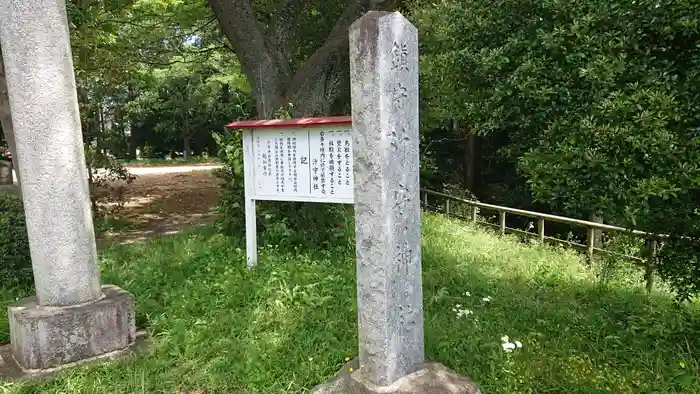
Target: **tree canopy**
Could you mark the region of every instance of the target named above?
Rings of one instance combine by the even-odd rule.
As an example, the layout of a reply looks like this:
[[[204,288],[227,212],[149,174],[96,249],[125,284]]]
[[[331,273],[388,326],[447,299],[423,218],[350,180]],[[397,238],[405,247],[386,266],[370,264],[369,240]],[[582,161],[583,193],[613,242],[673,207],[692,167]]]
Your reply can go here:
[[[428,125],[454,118],[469,125],[486,139],[503,139],[497,154],[511,163],[534,200],[558,212],[577,217],[602,216],[604,221],[658,233],[699,237],[697,208],[700,195],[700,52],[696,44],[700,39],[700,10],[694,2],[641,0],[633,2],[590,0],[579,2],[512,0],[491,1],[469,0],[416,5],[412,14],[422,30],[423,97],[428,109],[425,121]],[[697,259],[685,257],[675,262],[684,267],[682,277],[692,277],[700,267]],[[669,277],[681,274],[662,267]],[[665,249],[679,258],[678,250]]]
[[[656,268],[685,294],[700,292],[700,246],[692,240],[700,237],[700,114],[700,8],[692,1],[637,0],[633,2],[594,0],[564,2],[557,0],[440,0],[436,1],[360,0],[329,1],[313,0],[71,0],[68,6],[84,138],[90,157],[136,157],[136,152],[153,157],[213,153],[219,148],[238,159],[231,137],[215,136],[229,120],[244,118],[270,118],[291,107],[291,116],[336,115],[349,113],[348,27],[368,9],[401,9],[420,31],[422,185],[500,204],[598,220],[668,235]],[[0,121],[13,151],[11,117],[0,73]]]
[[[302,116],[329,115],[335,112],[347,112],[349,97],[348,27],[369,9],[393,9],[399,2],[395,0],[353,0],[335,1],[313,0],[209,0],[208,3],[219,21],[220,29],[228,39],[234,52],[240,61],[242,70],[250,83],[256,101],[258,117],[269,118],[279,108],[292,103],[295,115]]]

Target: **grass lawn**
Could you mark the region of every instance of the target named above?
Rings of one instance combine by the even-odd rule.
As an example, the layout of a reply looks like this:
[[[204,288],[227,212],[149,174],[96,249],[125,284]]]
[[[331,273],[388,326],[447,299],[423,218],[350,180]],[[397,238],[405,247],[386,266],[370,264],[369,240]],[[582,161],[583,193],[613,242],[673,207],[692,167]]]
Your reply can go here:
[[[519,243],[436,215],[423,215],[423,247],[426,348],[427,356],[473,378],[485,393],[699,393],[700,313],[695,306],[676,306],[668,295],[660,291],[648,297],[632,279],[612,279],[603,284],[572,252]],[[302,393],[333,375],[344,362],[357,353],[354,252],[351,247],[311,252],[262,247],[260,268],[249,272],[245,268],[243,239],[232,240],[204,231],[113,248],[102,252],[103,281],[125,287],[137,297],[137,324],[148,329],[154,343],[148,356],[66,371],[52,381],[0,385],[1,393],[177,393],[179,387],[211,393]],[[503,334],[523,343],[521,348],[507,354],[500,345]],[[28,292],[15,289],[0,289],[2,306]],[[5,307],[0,310],[0,343],[8,339]],[[460,309],[473,312],[458,318]]]

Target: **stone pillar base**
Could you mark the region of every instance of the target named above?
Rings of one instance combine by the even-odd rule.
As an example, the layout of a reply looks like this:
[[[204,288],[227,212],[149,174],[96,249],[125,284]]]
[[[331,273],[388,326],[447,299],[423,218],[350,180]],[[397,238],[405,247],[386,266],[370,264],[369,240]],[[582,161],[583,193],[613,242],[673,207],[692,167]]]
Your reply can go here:
[[[10,335],[13,359],[25,373],[39,372],[98,357],[128,348],[134,344],[136,339],[134,308],[134,296],[115,285],[102,285],[103,297],[97,301],[81,305],[61,307],[38,306],[36,297],[26,298],[9,307]]]
[[[352,360],[344,366],[334,379],[327,383],[312,388],[311,394],[445,394],[480,394],[479,388],[468,378],[460,376],[438,363],[426,363],[423,368],[398,380],[389,386],[377,386],[362,379],[357,360]]]

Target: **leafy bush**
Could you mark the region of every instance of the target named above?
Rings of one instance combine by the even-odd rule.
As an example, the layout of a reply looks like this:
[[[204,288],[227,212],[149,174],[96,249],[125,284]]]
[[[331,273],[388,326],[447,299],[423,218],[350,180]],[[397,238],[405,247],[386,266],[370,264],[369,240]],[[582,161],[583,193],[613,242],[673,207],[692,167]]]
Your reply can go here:
[[[0,193],[0,278],[5,282],[11,284],[19,285],[31,283],[33,279],[29,246],[23,206],[21,198],[13,194]]]
[[[100,217],[104,218],[118,214],[124,207],[125,202],[124,195],[125,189],[123,184],[113,184],[114,182],[121,181],[127,184],[132,183],[137,177],[130,173],[116,158],[108,156],[97,151],[90,147],[85,149],[86,153],[86,163],[88,167],[91,196],[91,201],[94,215]]]
[[[215,132],[214,138],[218,146],[218,156],[224,163],[223,167],[214,171],[214,175],[218,177],[221,181],[222,190],[217,208],[217,212],[221,214],[217,222],[217,226],[221,232],[228,234],[240,233],[245,232],[243,168],[243,152],[242,141],[240,133],[228,131],[220,134]]]
[[[594,269],[596,270],[601,283],[607,283],[611,282],[620,283],[624,283],[630,286],[645,286],[644,276],[644,272],[631,262],[626,256],[645,258],[645,240],[637,236],[623,233],[605,232],[603,239],[603,248],[613,253],[611,254],[596,254]]]
[[[535,200],[569,216],[585,218],[595,213],[607,222],[646,231],[700,239],[700,216],[695,212],[700,196],[700,76],[700,9],[693,2],[646,0],[630,2],[587,0],[576,2],[521,0],[448,0],[437,2],[415,2],[412,16],[422,34],[422,95],[433,107],[427,114],[436,121],[454,117],[483,135],[502,136],[510,142],[502,151],[516,163]],[[668,242],[658,262],[659,273],[671,282],[681,296],[700,292],[700,277],[695,270],[697,259],[679,242]]]
[[[700,292],[700,243],[696,240],[678,237],[665,241],[660,251],[656,262],[660,276],[668,282],[676,291],[679,298],[684,300],[688,300],[698,296]]]
[[[354,245],[354,221],[353,212],[350,206],[337,204],[299,203],[294,202],[256,201],[257,227],[260,243],[289,246],[303,245],[310,248]],[[221,214],[217,224],[219,229],[223,234],[234,235],[245,234],[244,184],[243,175],[243,150],[240,132],[230,131],[213,136],[219,147],[218,155],[225,165],[214,174],[222,181],[222,190],[217,210]]]

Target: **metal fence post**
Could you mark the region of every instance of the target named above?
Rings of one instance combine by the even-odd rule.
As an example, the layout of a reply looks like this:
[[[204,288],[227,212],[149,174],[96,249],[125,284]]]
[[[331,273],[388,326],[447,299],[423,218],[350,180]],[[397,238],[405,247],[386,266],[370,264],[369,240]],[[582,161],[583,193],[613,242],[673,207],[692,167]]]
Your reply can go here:
[[[592,227],[587,227],[587,259],[589,264],[593,264],[593,259],[595,244],[595,229],[591,228]]]
[[[505,235],[506,233],[506,212],[504,211],[499,211],[500,221],[500,230],[502,235]]]
[[[643,257],[645,261],[645,273],[644,275],[647,293],[651,293],[653,287],[654,275],[654,267],[657,249],[657,243],[658,243],[656,239],[647,238],[645,241],[645,246],[643,252]]]
[[[538,233],[540,242],[544,243],[545,241],[545,220],[540,218],[539,220],[538,218]]]

